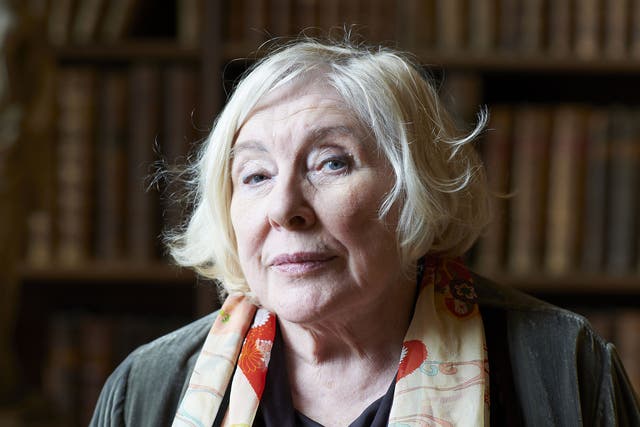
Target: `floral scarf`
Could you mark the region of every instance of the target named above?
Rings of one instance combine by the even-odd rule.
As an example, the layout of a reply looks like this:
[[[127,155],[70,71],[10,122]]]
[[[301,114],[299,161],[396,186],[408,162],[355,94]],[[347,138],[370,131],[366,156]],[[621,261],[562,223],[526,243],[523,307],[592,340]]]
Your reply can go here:
[[[425,257],[420,265],[422,278],[413,317],[404,339],[388,426],[398,427],[421,426],[489,425],[489,372],[484,330],[478,306],[472,276],[460,260]],[[241,295],[232,295],[227,298],[215,320],[197,360],[186,391],[173,421],[173,426],[211,426],[216,417],[227,388],[231,382],[229,402],[222,425],[231,427],[252,426],[264,388],[271,350],[276,332],[276,316],[263,308],[258,308]]]

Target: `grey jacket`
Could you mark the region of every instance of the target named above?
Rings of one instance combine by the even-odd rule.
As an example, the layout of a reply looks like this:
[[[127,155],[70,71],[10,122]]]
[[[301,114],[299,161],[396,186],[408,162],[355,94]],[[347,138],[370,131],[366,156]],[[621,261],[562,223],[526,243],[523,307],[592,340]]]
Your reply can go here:
[[[640,426],[640,406],[621,365],[614,346],[598,336],[583,317],[476,276],[476,285],[489,349],[491,400],[491,425],[496,426]],[[137,349],[116,369],[104,385],[91,422],[91,426],[169,426],[186,387],[199,352],[216,312]]]

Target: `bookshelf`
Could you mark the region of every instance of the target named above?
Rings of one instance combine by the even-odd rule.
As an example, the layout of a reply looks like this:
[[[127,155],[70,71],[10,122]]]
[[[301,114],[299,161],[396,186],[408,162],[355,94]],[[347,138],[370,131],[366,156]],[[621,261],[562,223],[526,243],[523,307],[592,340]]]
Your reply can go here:
[[[589,1],[579,11],[569,0],[482,0],[467,2],[460,0],[161,0],[121,0],[120,25],[107,20],[107,1],[89,37],[74,39],[73,20],[91,1],[30,2],[50,5],[30,17],[46,29],[39,37],[49,39],[39,53],[52,66],[46,77],[61,83],[51,84],[42,101],[47,143],[30,143],[46,154],[26,162],[38,170],[34,194],[24,199],[16,246],[22,254],[0,278],[13,285],[17,355],[22,359],[21,369],[30,371],[21,397],[37,396],[37,412],[47,414],[32,425],[84,425],[92,401],[51,401],[52,389],[77,397],[80,379],[51,376],[57,362],[70,371],[75,367],[59,353],[77,354],[83,345],[79,324],[88,323],[96,335],[109,337],[124,324],[118,318],[125,318],[143,331],[127,343],[131,348],[153,335],[209,312],[217,302],[210,283],[199,282],[193,273],[170,266],[157,242],[163,224],[176,222],[182,208],[167,204],[162,192],[145,192],[142,184],[159,152],[171,162],[184,159],[205,133],[223,104],[227,86],[265,50],[260,45],[272,36],[287,38],[301,33],[325,34],[350,23],[363,38],[412,52],[440,84],[443,97],[462,120],[461,127],[470,124],[479,105],[489,105],[496,125],[502,110],[504,122],[477,144],[486,157],[490,147],[502,143],[509,147],[495,150],[494,168],[502,171],[493,184],[516,195],[499,203],[493,243],[479,242],[469,260],[481,273],[587,315],[601,333],[632,355],[635,344],[626,331],[640,328],[640,225],[632,220],[640,215],[640,200],[627,205],[626,225],[628,266],[612,270],[600,252],[597,263],[583,263],[584,242],[571,240],[572,252],[562,252],[568,263],[555,272],[547,268],[549,224],[564,215],[563,196],[579,202],[568,218],[586,222],[584,202],[588,160],[579,156],[564,165],[581,165],[575,184],[551,202],[552,156],[559,140],[554,134],[573,131],[589,140],[588,120],[567,130],[555,128],[562,107],[574,116],[596,111],[611,121],[640,109],[640,33],[639,2]],[[549,150],[525,179],[542,179],[539,210],[535,212],[537,248],[524,248],[525,268],[511,268],[512,237],[516,232],[513,225],[518,197],[514,184],[516,152],[527,143],[522,137],[536,114],[548,115],[545,133],[528,135]],[[36,345],[23,338],[36,332],[61,336],[62,347],[57,348],[46,340]],[[122,348],[93,378],[89,394],[94,396],[102,377],[125,352]],[[628,184],[626,200],[640,189],[640,177],[630,172],[617,177]],[[604,249],[613,210],[597,208],[604,222],[598,235]],[[640,384],[640,360],[623,355],[630,374]],[[74,168],[92,184],[85,188],[61,172]],[[600,189],[600,206],[605,206],[614,188],[607,180]],[[66,261],[58,256],[66,235],[73,253]],[[640,135],[631,130],[624,138],[640,148]],[[621,23],[619,6],[626,4],[631,18]],[[156,329],[148,327],[165,315],[173,320]],[[99,28],[107,22],[119,28],[110,32]],[[617,167],[607,160],[605,178]],[[62,197],[76,191],[81,202]],[[70,148],[61,151],[62,140],[70,141]],[[140,202],[136,215],[131,215],[131,206]],[[111,206],[109,215],[95,206]],[[0,152],[0,166],[10,157]],[[585,230],[580,228],[570,238],[578,238]]]

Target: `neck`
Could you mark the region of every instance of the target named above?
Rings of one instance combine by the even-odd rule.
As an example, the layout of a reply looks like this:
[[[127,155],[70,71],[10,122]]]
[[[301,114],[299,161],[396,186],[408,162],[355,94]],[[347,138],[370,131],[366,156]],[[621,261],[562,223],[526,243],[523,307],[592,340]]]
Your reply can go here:
[[[353,363],[364,363],[378,366],[390,362],[396,365],[399,359],[403,339],[410,324],[412,310],[415,300],[415,277],[410,277],[392,287],[385,297],[377,299],[377,304],[350,310],[342,315],[331,316],[314,323],[302,324],[291,322],[278,318],[289,363],[313,365],[317,367],[321,365],[349,365]]]

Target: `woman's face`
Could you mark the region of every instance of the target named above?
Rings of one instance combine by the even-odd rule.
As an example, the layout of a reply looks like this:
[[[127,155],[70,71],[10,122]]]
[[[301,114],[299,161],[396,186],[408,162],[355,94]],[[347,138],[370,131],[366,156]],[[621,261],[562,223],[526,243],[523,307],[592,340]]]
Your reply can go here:
[[[240,263],[249,286],[264,306],[286,320],[300,323],[317,322],[327,318],[346,319],[354,313],[382,308],[399,283],[402,272],[395,233],[397,215],[393,210],[384,221],[379,219],[378,210],[384,197],[393,185],[394,178],[387,160],[378,151],[372,138],[363,130],[335,91],[327,86],[307,81],[300,81],[278,89],[260,102],[239,131],[233,150],[231,219],[236,238]]]

